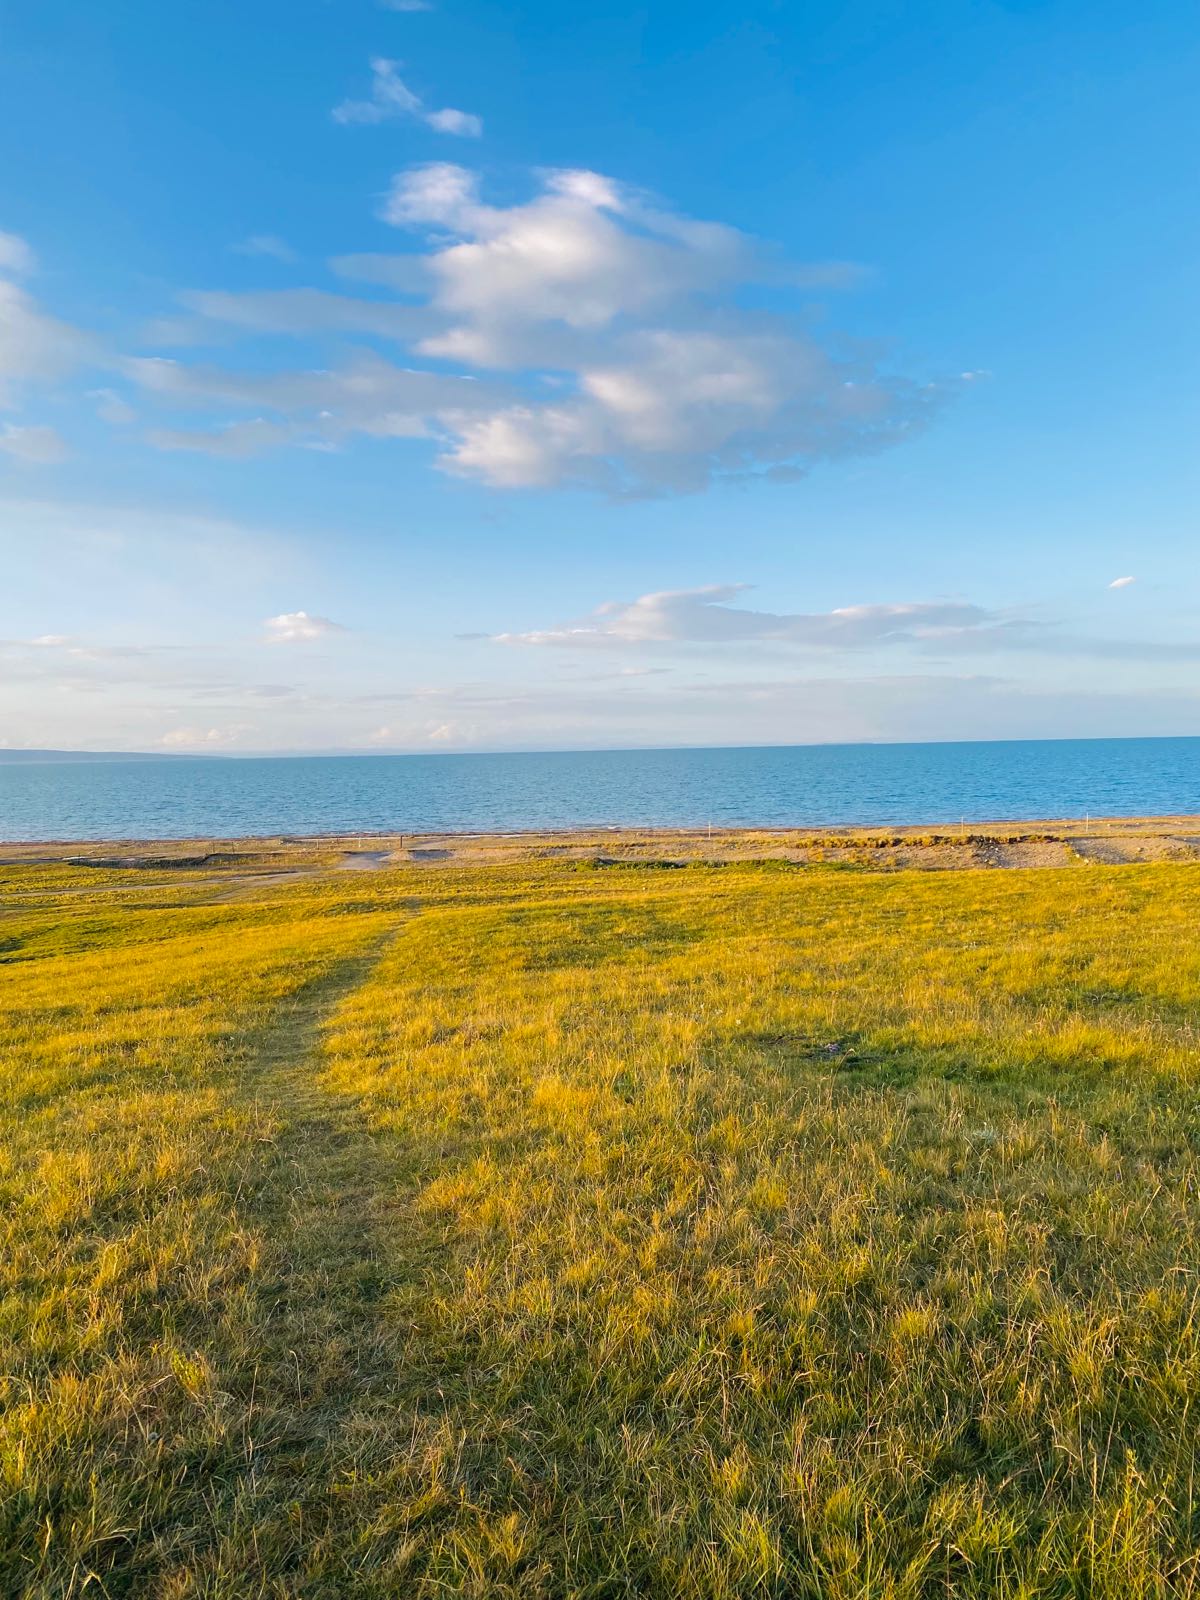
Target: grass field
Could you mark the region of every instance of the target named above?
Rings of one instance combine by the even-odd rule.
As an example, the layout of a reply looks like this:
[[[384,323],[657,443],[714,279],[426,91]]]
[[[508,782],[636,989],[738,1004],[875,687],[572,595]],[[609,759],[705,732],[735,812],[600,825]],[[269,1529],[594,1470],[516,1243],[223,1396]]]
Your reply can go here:
[[[0,1595],[147,1597],[734,1597],[1163,1597],[1200,1594],[1200,1050],[1200,868],[1175,862],[1005,872],[874,872],[844,864],[734,864],[664,872],[570,860],[256,878],[195,867],[150,875],[29,862],[0,870]]]

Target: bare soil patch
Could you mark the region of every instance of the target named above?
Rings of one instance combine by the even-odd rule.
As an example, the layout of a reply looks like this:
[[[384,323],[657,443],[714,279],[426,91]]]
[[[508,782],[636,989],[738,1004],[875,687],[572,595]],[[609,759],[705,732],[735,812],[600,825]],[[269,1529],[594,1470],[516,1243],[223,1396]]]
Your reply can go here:
[[[1063,867],[1078,865],[1078,859],[1065,840],[996,840],[988,845],[976,847],[977,865],[1008,869]]]
[[[1157,835],[1145,836],[1092,836],[1071,838],[1069,847],[1085,861],[1109,865],[1119,865],[1157,861],[1188,860],[1194,857],[1196,852],[1176,837]]]

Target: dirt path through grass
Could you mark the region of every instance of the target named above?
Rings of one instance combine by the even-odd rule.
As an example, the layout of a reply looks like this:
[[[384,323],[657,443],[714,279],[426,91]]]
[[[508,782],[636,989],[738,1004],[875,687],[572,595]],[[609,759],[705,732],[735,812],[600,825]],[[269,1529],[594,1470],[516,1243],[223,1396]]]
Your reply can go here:
[[[185,1593],[208,1593],[205,1584],[226,1581],[232,1558],[242,1565],[253,1551],[263,1566],[253,1578],[265,1594],[290,1593],[287,1575],[303,1566],[307,1581],[320,1593],[320,1546],[334,1520],[338,1490],[355,1479],[357,1460],[355,1430],[393,1394],[400,1357],[397,1332],[381,1313],[397,1270],[412,1271],[411,1252],[399,1248],[395,1151],[369,1128],[352,1098],[330,1094],[321,1084],[323,1033],[340,1008],[369,978],[407,925],[402,922],[284,1004],[247,1063],[241,1084],[274,1132],[271,1156],[252,1191],[239,1197],[248,1223],[264,1232],[272,1266],[259,1288],[261,1318],[254,1334],[258,1350],[245,1400],[243,1480],[225,1497],[228,1516],[214,1519],[216,1539]]]

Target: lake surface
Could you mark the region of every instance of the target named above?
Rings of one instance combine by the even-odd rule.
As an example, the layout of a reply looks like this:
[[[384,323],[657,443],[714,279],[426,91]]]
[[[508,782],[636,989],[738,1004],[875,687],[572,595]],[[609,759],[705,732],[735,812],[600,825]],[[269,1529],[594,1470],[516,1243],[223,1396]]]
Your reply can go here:
[[[25,761],[0,764],[0,840],[117,839],[368,832],[504,831],[593,825],[716,826],[870,825],[1070,817],[1200,812],[1200,738],[622,751],[576,753],[139,760]]]

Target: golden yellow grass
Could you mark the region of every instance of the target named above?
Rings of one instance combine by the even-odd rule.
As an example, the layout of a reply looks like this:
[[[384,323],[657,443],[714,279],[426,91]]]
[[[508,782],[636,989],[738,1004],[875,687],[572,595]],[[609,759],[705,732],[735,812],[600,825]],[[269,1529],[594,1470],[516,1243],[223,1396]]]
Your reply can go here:
[[[928,873],[742,865],[669,872],[531,861],[221,884],[200,869],[134,894],[124,873],[12,865],[0,877],[0,1047],[4,1087],[0,1195],[0,1594],[18,1596],[486,1596],[1149,1597],[1200,1591],[1197,1392],[1200,1381],[1200,1112],[1197,1105],[1200,871],[1171,863],[1052,871]]]

